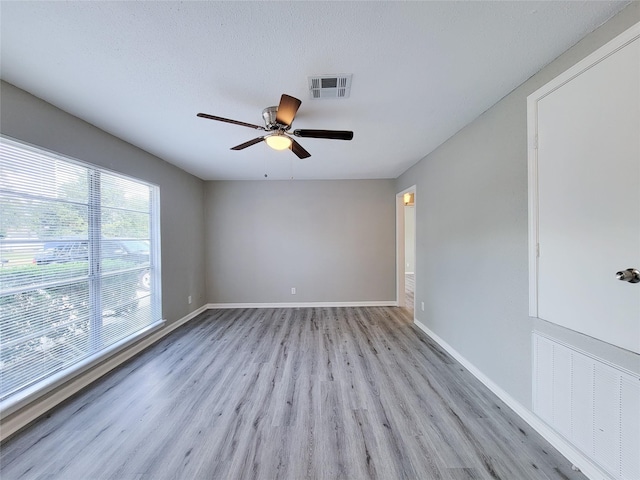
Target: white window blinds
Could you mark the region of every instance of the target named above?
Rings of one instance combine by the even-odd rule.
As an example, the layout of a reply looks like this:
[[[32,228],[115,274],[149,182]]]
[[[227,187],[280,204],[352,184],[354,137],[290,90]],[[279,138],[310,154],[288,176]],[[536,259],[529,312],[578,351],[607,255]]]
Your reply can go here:
[[[45,384],[52,375],[71,369],[81,361],[100,355],[109,347],[137,335],[161,321],[159,274],[159,187],[1,137],[0,146],[0,402],[27,388]]]

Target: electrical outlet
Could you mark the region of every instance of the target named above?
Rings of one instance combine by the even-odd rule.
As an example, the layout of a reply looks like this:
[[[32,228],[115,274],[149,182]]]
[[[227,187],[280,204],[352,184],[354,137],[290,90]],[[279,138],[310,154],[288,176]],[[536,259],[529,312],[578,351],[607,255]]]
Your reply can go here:
[[[190,294],[188,297],[188,304],[191,304],[192,302],[192,297]]]
[[[293,287],[291,289],[291,294],[294,295],[296,294],[296,289],[297,288]]]
[[[425,310],[425,306],[424,302],[421,302],[421,310],[423,311]]]

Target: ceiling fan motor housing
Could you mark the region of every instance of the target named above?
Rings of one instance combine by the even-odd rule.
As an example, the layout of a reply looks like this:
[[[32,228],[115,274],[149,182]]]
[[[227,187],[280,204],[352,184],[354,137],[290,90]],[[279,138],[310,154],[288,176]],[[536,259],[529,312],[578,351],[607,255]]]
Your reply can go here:
[[[265,124],[267,130],[283,130],[287,128],[287,126],[278,124],[276,119],[278,107],[276,106],[266,107],[262,112],[262,114]]]

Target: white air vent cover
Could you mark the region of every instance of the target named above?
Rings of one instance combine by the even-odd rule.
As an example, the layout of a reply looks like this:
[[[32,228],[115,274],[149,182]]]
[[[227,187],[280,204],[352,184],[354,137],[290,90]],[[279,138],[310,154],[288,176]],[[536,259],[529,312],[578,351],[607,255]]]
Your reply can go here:
[[[312,76],[308,77],[309,85],[310,98],[315,99],[338,98],[349,98],[352,79],[352,74],[340,74],[338,75],[326,75]]]

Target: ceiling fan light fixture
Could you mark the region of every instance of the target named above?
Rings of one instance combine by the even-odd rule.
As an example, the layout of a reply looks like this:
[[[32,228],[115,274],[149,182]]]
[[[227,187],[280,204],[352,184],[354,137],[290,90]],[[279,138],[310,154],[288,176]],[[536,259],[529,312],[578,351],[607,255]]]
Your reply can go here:
[[[292,144],[292,140],[288,136],[280,134],[271,135],[266,137],[265,140],[268,146],[275,150],[282,150],[289,149]]]

